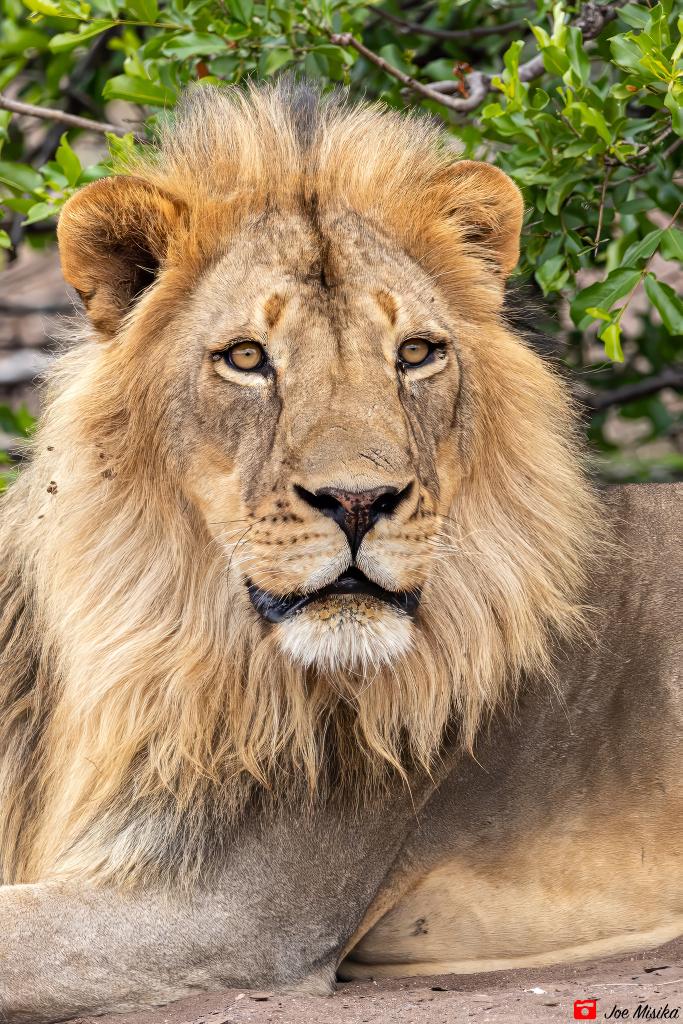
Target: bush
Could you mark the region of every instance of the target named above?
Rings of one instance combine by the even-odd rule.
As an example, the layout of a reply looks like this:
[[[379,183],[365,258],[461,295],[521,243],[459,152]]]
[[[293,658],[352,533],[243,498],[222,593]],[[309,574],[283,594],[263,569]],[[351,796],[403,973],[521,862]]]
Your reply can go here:
[[[400,6],[389,0],[382,9],[354,0],[295,0],[287,3],[247,0],[6,0],[0,47],[0,112],[0,170],[5,212],[0,242],[11,257],[21,244],[41,244],[52,234],[55,215],[74,189],[110,171],[112,161],[153,133],[187,83],[241,82],[247,77],[268,77],[288,67],[329,84],[338,81],[399,108],[417,102],[447,123],[467,156],[495,161],[522,186],[528,207],[523,258],[516,278],[527,286],[510,310],[516,322],[549,338],[545,344],[573,370],[593,443],[606,454],[605,475],[641,479],[683,476],[683,456],[675,445],[682,432],[681,406],[667,389],[682,387],[683,302],[662,274],[675,281],[673,267],[683,259],[683,231],[676,225],[681,211],[680,164],[683,140],[683,18],[675,18],[670,0],[657,3],[551,4],[544,0],[506,4],[464,0]],[[108,140],[109,158],[84,167],[77,153],[83,128],[51,120],[50,110],[19,117],[16,101],[90,119]],[[620,426],[631,418],[647,424],[642,441],[662,441],[651,457],[631,460],[620,451]],[[121,129],[105,123],[117,116],[135,119]],[[646,293],[645,310],[634,315],[634,297]]]

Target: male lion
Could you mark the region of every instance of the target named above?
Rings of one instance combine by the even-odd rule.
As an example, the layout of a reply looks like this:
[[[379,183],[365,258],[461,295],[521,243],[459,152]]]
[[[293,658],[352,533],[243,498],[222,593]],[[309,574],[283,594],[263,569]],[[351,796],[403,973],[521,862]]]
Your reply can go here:
[[[59,361],[32,461],[4,502],[0,635],[1,775],[0,1006],[9,1021],[48,1022],[83,1013],[135,1009],[225,985],[331,990],[336,970],[349,977],[480,971],[574,959],[657,944],[683,932],[681,849],[681,691],[676,675],[681,623],[675,487],[624,487],[595,498],[582,473],[570,404],[560,381],[504,323],[503,283],[517,260],[523,200],[505,174],[487,164],[458,160],[431,122],[312,93],[290,82],[271,89],[194,91],[156,151],[118,176],[89,185],[67,203],[58,226],[63,270],[89,310],[88,337]]]

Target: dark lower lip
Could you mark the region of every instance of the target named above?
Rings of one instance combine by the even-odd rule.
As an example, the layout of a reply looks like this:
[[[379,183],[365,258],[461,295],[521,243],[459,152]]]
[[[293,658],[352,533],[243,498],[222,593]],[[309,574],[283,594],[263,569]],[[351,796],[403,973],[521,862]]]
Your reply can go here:
[[[250,599],[257,612],[270,623],[279,623],[290,618],[312,603],[334,596],[353,595],[366,595],[396,608],[410,616],[415,616],[419,602],[419,593],[403,591],[387,591],[363,575],[358,569],[352,568],[332,583],[312,593],[279,596],[260,589],[250,581],[246,581]]]

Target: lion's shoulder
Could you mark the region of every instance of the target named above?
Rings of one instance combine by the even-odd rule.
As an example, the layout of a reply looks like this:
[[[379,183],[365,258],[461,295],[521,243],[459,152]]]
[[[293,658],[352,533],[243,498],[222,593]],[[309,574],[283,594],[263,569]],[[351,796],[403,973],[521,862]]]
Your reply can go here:
[[[645,573],[646,578],[659,581],[660,586],[669,580],[677,589],[680,585],[680,573],[683,566],[683,546],[681,542],[681,527],[683,523],[683,483],[656,483],[652,484],[628,484],[611,487],[604,492],[605,510],[610,528],[615,538],[619,554],[635,561],[641,574]]]

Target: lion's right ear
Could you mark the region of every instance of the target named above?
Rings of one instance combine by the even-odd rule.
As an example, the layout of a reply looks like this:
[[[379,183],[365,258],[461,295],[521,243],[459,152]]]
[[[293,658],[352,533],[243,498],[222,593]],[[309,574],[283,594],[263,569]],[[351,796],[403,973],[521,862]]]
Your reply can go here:
[[[98,180],[79,191],[66,203],[59,218],[58,237],[62,270],[66,281],[77,290],[83,301],[92,324],[104,339],[115,334],[122,319],[140,295],[154,280],[168,252],[170,239],[187,212],[184,203],[141,178],[130,176],[117,176]]]

